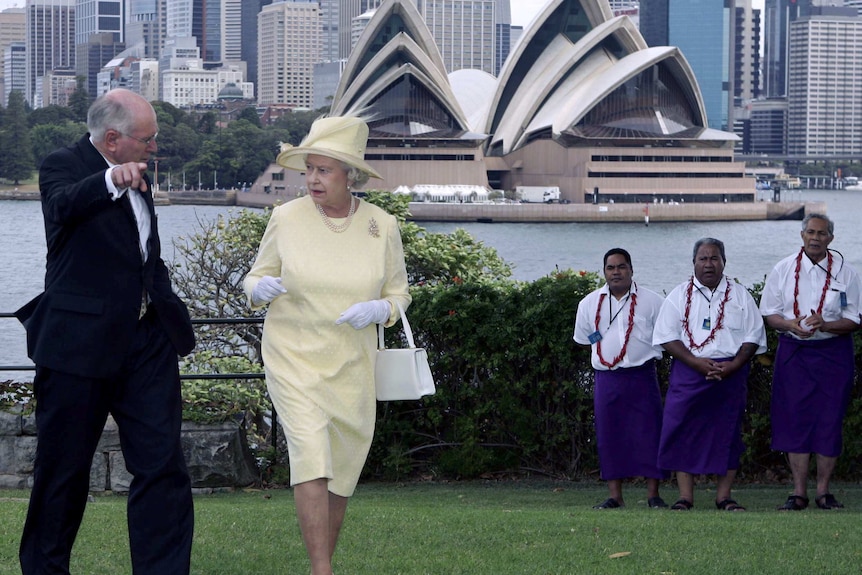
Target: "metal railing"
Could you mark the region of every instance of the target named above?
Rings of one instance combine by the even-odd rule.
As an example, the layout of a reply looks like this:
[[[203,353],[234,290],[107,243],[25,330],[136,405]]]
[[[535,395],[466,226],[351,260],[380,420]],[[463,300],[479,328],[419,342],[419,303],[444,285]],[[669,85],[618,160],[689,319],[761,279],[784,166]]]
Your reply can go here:
[[[180,378],[183,380],[221,380],[238,379],[245,380],[262,379],[266,376],[261,372],[256,373],[214,373],[192,374],[181,374]],[[210,318],[206,319],[191,319],[192,325],[249,324],[263,324],[263,318]],[[0,365],[0,372],[35,371],[35,365],[30,364],[28,365]],[[0,319],[16,319],[13,313],[5,312],[0,312]]]

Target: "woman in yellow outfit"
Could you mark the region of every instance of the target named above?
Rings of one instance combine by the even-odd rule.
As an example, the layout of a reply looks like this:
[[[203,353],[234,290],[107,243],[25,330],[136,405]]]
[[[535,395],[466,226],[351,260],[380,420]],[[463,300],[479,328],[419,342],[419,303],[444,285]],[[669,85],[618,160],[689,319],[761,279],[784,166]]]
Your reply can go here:
[[[377,343],[376,324],[392,325],[399,316],[397,303],[406,309],[411,301],[399,228],[395,218],[379,208],[351,195],[351,188],[363,185],[369,177],[382,177],[363,160],[369,129],[361,119],[353,117],[330,117],[317,120],[299,147],[284,146],[276,161],[284,167],[306,172],[307,195],[275,208],[260,244],[256,260],[243,284],[252,308],[270,304],[263,328],[262,350],[268,390],[287,438],[290,472],[299,524],[314,575],[331,575],[331,562],[349,498],[353,493],[373,439],[376,409],[374,370]]]

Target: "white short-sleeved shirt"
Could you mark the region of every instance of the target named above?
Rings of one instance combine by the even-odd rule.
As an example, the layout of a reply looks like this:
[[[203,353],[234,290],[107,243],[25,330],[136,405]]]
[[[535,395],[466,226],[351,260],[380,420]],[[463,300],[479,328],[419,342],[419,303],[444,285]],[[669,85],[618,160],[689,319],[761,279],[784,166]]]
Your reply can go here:
[[[833,256],[832,280],[825,296],[822,311],[823,321],[834,321],[845,318],[859,325],[862,293],[862,285],[855,269],[843,262],[840,256]],[[794,293],[796,289],[796,277],[797,253],[787,257],[777,263],[767,278],[761,297],[760,311],[763,316],[779,315],[786,319],[794,319]],[[819,264],[815,264],[807,257],[803,255],[800,262],[798,293],[798,307],[800,315],[810,315],[812,310],[817,311],[827,277],[828,262],[825,257]],[[837,335],[817,330],[809,339],[829,339]],[[787,333],[793,337],[800,338],[792,333]],[[842,299],[847,302],[842,306]]]
[[[735,282],[729,282],[727,276],[722,279],[714,292],[693,277],[672,290],[663,303],[654,329],[653,344],[660,345],[679,339],[696,357],[716,359],[734,357],[744,342],[758,345],[757,354],[766,352],[766,336],[762,318],[754,300],[745,287]],[[721,328],[714,332],[714,338],[703,347],[693,348],[691,341],[697,346],[707,340],[718,322],[719,310],[729,288],[730,292],[725,305]],[[684,322],[687,314],[691,340],[684,330]],[[691,286],[690,306],[686,314],[689,286]]]
[[[663,301],[663,297],[652,291],[639,287],[633,282],[630,292],[619,301],[611,294],[608,287],[604,286],[592,292],[582,299],[578,306],[573,337],[574,341],[583,345],[591,345],[591,362],[594,369],[601,370],[636,367],[642,365],[651,359],[660,358],[662,354],[662,348],[652,343],[653,328]],[[612,363],[622,349],[629,324],[630,307],[632,303],[632,293],[636,296],[634,323],[624,357],[613,368],[603,365],[599,357],[597,344],[590,341],[590,336],[597,331],[601,334],[602,356],[608,363]],[[602,305],[598,330],[596,324],[596,313],[600,300]]]

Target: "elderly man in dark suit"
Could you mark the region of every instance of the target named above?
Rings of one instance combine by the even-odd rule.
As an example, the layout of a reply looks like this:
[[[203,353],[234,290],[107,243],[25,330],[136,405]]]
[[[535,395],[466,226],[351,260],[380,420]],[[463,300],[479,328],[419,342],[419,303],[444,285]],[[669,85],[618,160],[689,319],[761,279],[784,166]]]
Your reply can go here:
[[[70,554],[87,502],[90,466],[109,412],[117,422],[126,466],[133,477],[128,499],[128,524],[133,572],[137,575],[188,574],[194,517],[190,482],[180,443],[181,401],[177,356],[189,353],[194,348],[194,336],[187,308],[173,292],[160,247],[150,182],[145,173],[149,156],[157,151],[157,117],[147,100],[128,90],[114,90],[95,100],[88,113],[88,134],[72,146],[56,151],[47,157],[40,168],[40,187],[47,242],[47,262],[44,292],[16,313],[27,330],[28,354],[36,363],[35,388],[38,443],[30,504],[20,547],[20,561],[24,575],[69,573]]]

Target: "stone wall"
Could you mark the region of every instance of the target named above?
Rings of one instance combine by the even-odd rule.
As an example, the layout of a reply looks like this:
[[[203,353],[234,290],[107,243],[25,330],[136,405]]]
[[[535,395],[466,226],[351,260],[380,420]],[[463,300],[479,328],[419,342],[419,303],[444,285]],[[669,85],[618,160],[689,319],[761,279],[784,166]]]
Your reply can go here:
[[[247,444],[243,430],[239,424],[231,422],[221,424],[205,425],[183,422],[181,441],[194,488],[203,489],[247,486],[257,481],[259,477],[255,463]],[[0,411],[0,488],[29,488],[32,484],[33,465],[36,449],[36,429],[34,416],[17,414]],[[97,448],[90,474],[90,490],[94,492],[112,491],[119,493],[128,493],[131,477],[126,469],[121,451],[117,427],[113,419],[109,418]]]

